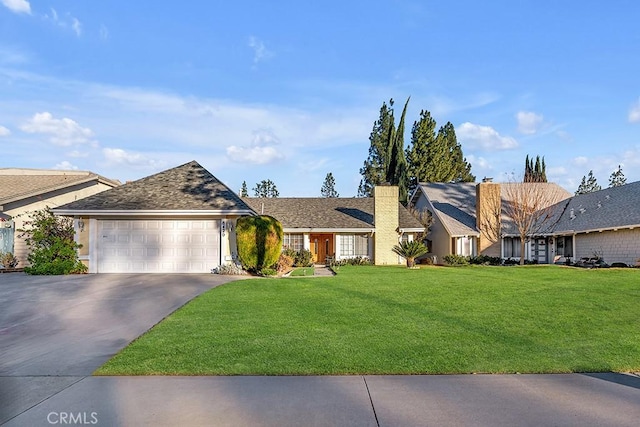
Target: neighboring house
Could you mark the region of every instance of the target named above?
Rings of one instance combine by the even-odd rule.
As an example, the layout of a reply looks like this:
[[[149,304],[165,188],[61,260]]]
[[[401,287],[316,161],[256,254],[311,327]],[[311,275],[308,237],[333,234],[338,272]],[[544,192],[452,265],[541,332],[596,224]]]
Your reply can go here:
[[[539,201],[539,207],[552,211],[557,216],[561,215],[554,204],[561,200],[569,200],[570,194],[555,183],[534,183],[530,184],[514,183],[498,184],[487,180],[481,183],[424,183],[419,185],[411,197],[411,203],[418,211],[427,210],[433,214],[433,222],[428,237],[432,242],[430,255],[438,263],[442,263],[444,256],[451,254],[466,256],[486,255],[505,258],[520,259],[521,255],[520,237],[510,216],[509,205],[515,203],[516,189],[523,185],[535,188],[535,192],[544,196]],[[558,217],[547,219],[544,215],[546,222],[534,235],[528,236],[529,240],[525,246],[525,258],[542,263],[554,262],[556,252],[551,225],[558,221]]]
[[[640,181],[576,196],[556,205],[554,215],[558,218],[550,231],[555,256],[562,262],[567,256],[574,261],[584,257],[600,256],[608,263],[619,262],[634,266],[640,258]]]
[[[222,264],[236,259],[235,223],[239,216],[256,215],[244,201],[197,162],[194,161],[60,207],[54,210],[56,214],[74,217],[77,241],[83,245],[80,251],[81,260],[87,265],[90,273],[120,273],[124,272],[147,273],[207,273]]]
[[[272,216],[280,221],[284,230],[284,246],[295,250],[306,249],[311,251],[315,263],[324,263],[328,258],[339,260],[357,257],[370,258],[376,265],[404,263],[390,248],[404,240],[413,240],[415,233],[424,232],[425,228],[398,200],[398,188],[394,186],[380,186],[375,188],[373,198],[243,198],[256,213]]]
[[[25,266],[27,262],[28,249],[18,230],[24,228],[24,222],[29,220],[29,213],[48,207],[52,208],[87,197],[118,186],[119,182],[105,178],[92,172],[7,168],[1,168],[0,173],[0,252],[12,252],[20,260],[19,267]]]

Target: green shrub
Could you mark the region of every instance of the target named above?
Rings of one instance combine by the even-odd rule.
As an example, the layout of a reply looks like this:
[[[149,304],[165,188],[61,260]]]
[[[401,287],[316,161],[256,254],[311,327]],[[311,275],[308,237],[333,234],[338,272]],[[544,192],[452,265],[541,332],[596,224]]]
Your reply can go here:
[[[53,275],[85,273],[87,268],[78,258],[77,250],[82,246],[73,241],[75,233],[72,218],[55,216],[48,207],[30,214],[31,219],[25,222],[26,229],[21,230],[21,237],[25,237],[26,244],[31,250],[28,259],[30,266],[24,269],[27,274],[40,275]]]
[[[269,268],[262,268],[264,269],[260,270],[259,274],[266,277],[270,277],[277,276],[277,272],[275,269]]]
[[[493,257],[485,255],[479,255],[477,256],[471,257],[470,256],[468,260],[470,264],[483,265],[488,265],[497,266],[502,264],[502,259],[499,257]]]
[[[349,265],[356,266],[367,265],[371,265],[371,261],[369,258],[357,256],[358,257],[348,258],[342,259],[334,262],[331,266],[342,266]]]
[[[298,251],[294,260],[294,265],[300,267],[308,267],[313,265],[313,255],[310,250],[304,249],[300,249],[302,250]]]
[[[250,271],[256,272],[274,266],[277,262],[281,252],[283,235],[283,230],[281,225],[275,218],[268,216],[252,216],[248,217],[242,217],[237,220],[236,228],[238,256],[244,268]]]
[[[449,265],[454,266],[461,266],[468,265],[469,261],[467,257],[465,256],[451,254],[443,257],[444,261]]]

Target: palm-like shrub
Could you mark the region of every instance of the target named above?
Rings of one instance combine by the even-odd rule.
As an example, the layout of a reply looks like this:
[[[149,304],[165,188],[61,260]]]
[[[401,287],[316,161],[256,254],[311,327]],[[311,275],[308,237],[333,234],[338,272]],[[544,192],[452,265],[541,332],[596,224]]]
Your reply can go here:
[[[407,267],[410,268],[414,267],[415,263],[415,258],[425,254],[429,251],[426,246],[422,243],[414,240],[415,241],[404,241],[397,245],[392,248],[393,252],[401,256],[406,259]]]

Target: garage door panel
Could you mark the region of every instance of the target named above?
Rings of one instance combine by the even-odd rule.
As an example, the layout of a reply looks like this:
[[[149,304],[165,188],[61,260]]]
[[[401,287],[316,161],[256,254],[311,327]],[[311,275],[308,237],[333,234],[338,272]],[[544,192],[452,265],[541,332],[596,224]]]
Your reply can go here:
[[[98,272],[208,272],[219,264],[220,227],[218,220],[99,220],[98,263]]]

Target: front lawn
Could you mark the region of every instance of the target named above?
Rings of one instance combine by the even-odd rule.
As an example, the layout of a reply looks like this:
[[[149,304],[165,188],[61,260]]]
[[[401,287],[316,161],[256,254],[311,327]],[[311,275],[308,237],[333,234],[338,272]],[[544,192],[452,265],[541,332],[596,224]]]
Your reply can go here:
[[[298,267],[291,272],[290,277],[305,276],[313,276],[314,274],[314,267]]]
[[[256,279],[233,282],[211,290],[192,301],[142,336],[96,371],[97,375],[208,375],[396,374],[633,371],[640,371],[640,269],[583,270],[557,266],[444,268],[434,267],[412,270],[396,267],[345,267],[340,268],[338,275],[330,278],[273,280]]]

